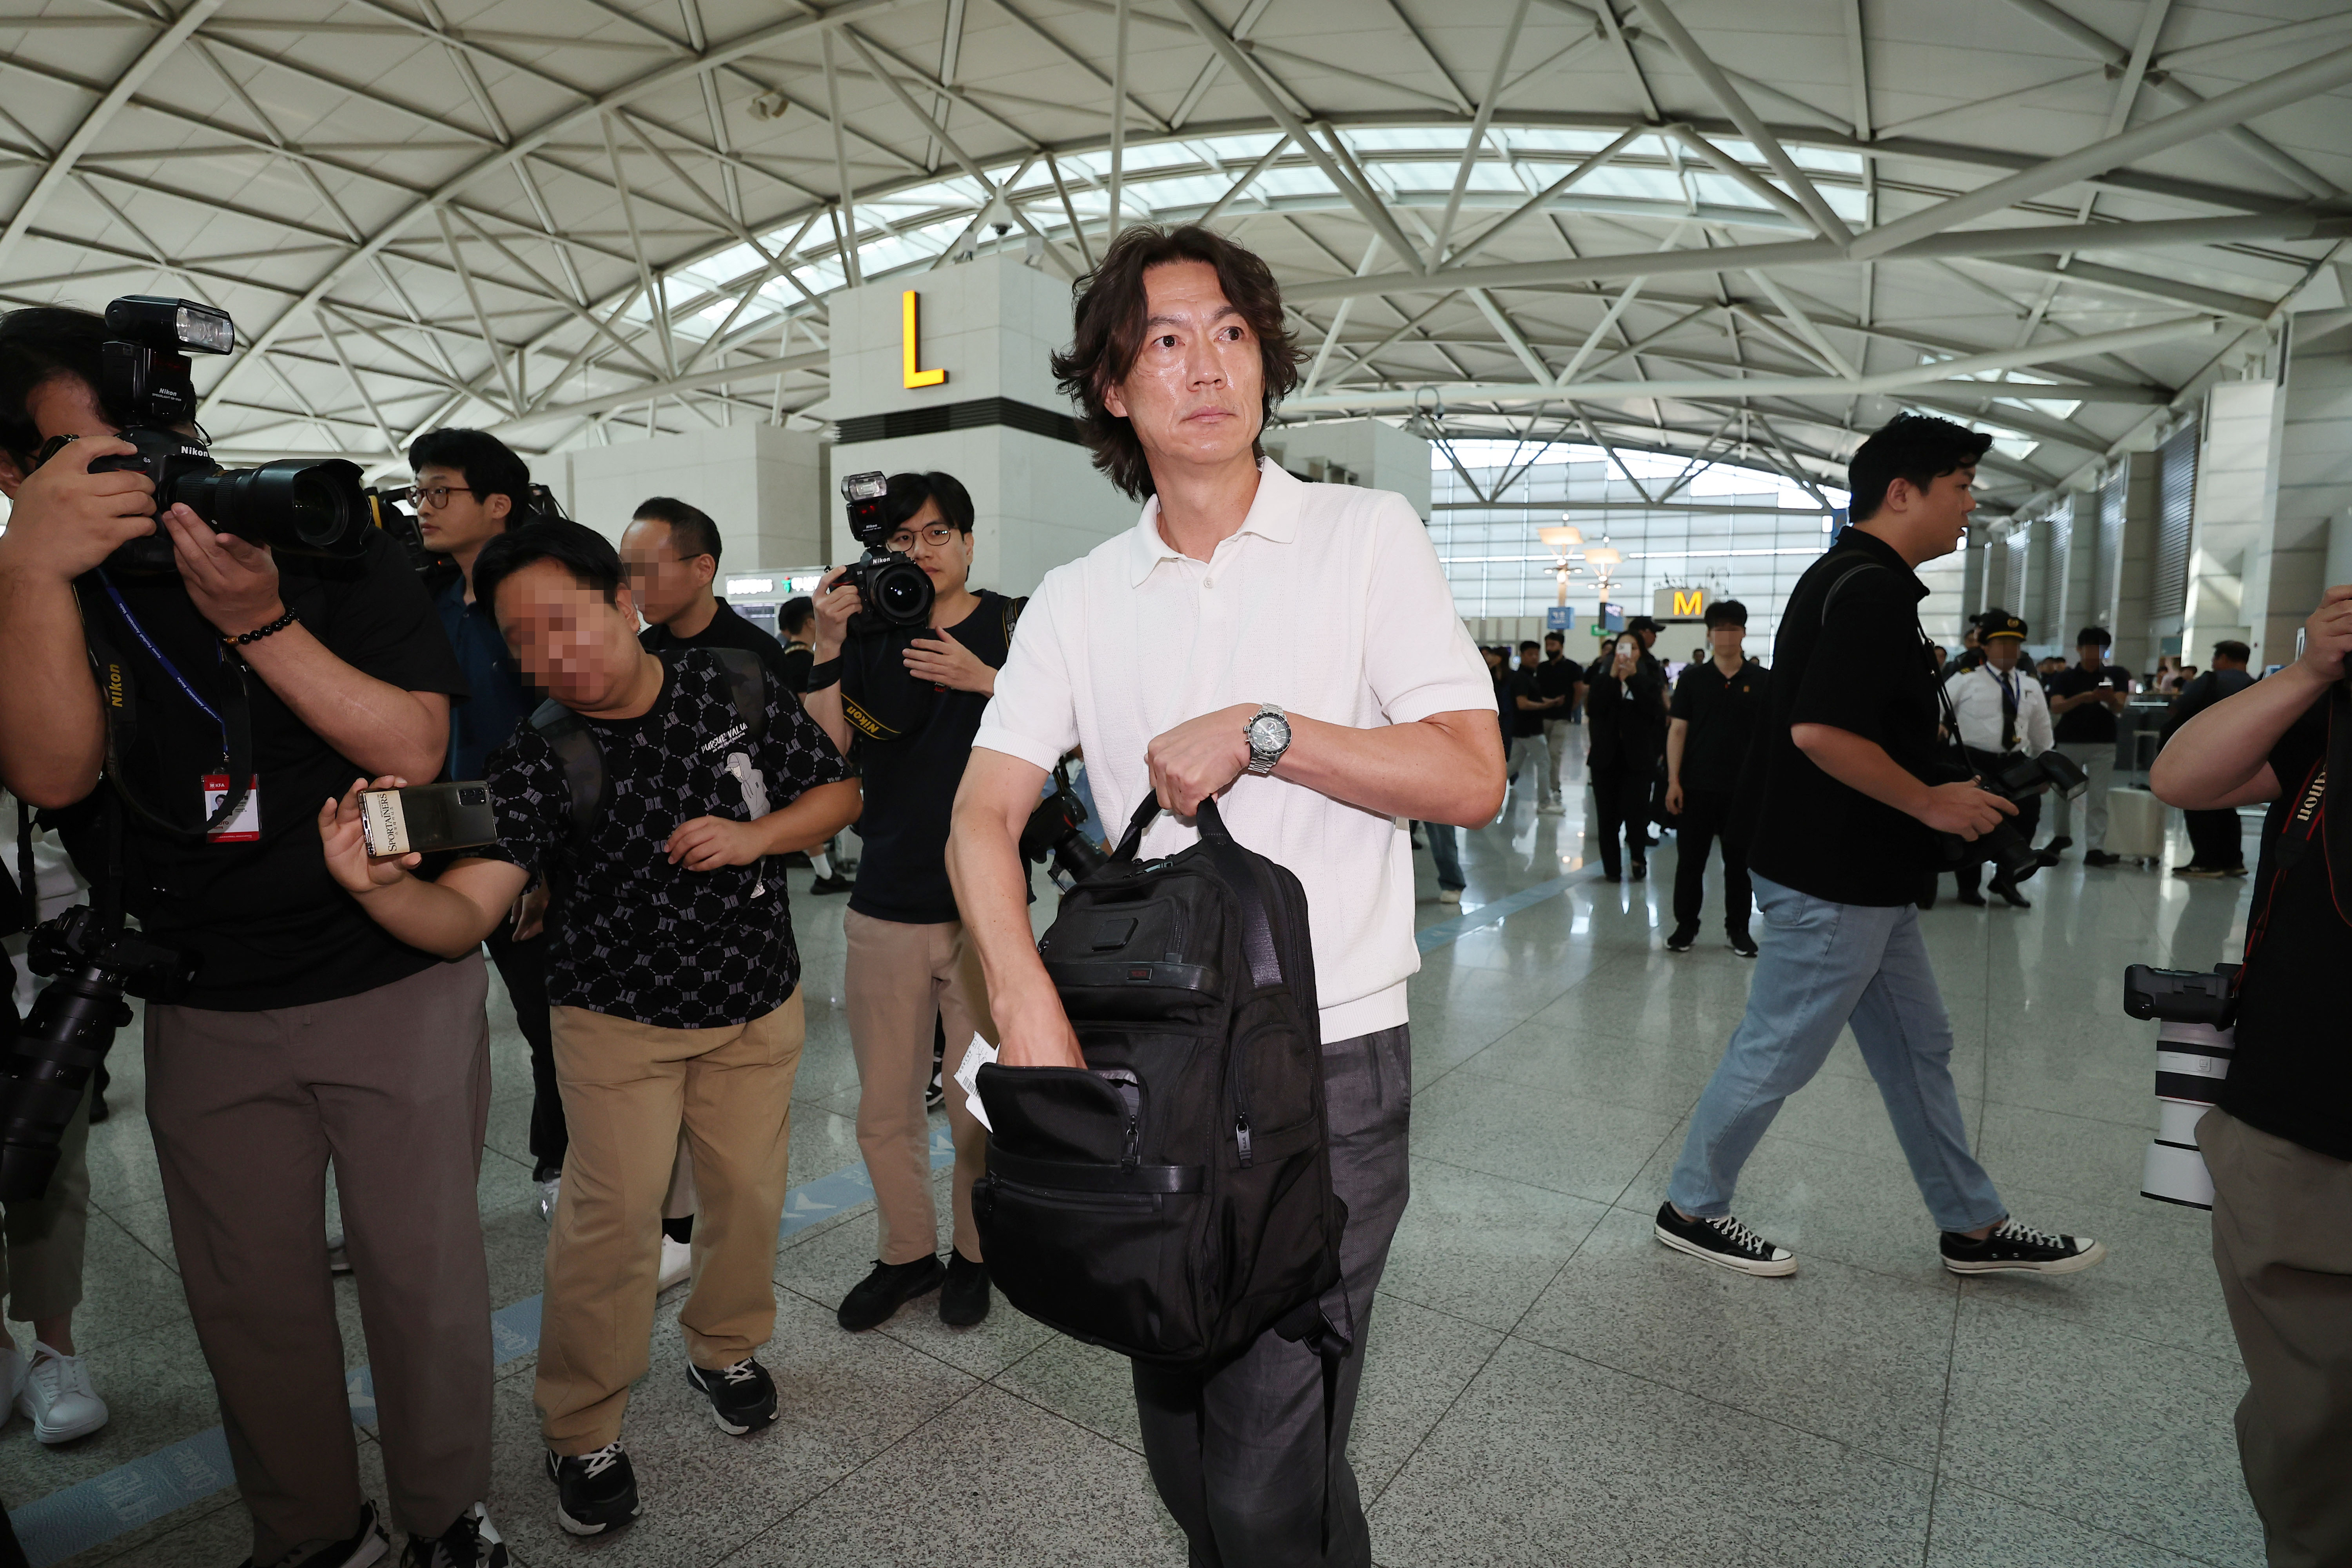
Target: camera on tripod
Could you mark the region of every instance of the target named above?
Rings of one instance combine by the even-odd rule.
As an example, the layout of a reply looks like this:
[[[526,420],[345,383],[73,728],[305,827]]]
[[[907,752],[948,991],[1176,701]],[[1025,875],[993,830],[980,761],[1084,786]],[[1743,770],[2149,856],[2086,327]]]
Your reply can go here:
[[[1057,763],[1053,773],[1054,787],[1033,810],[1020,835],[1019,851],[1025,862],[1049,864],[1049,876],[1063,892],[1107,863],[1101,846],[1087,836],[1083,828],[1089,812],[1069,779],[1066,764]]]
[[[936,595],[929,575],[908,556],[887,549],[887,542],[898,525],[889,517],[887,476],[877,471],[845,476],[841,484],[850,530],[866,549],[860,560],[845,568],[838,582],[859,590],[863,608],[847,628],[852,636],[870,630],[897,630],[928,627]]]
[[[1957,779],[1974,779],[1981,788],[2016,804],[2053,789],[2067,800],[2078,798],[2087,789],[2088,777],[2077,762],[2053,749],[2032,757],[2023,757],[1980,773],[1972,768],[1956,774]],[[2021,883],[2041,869],[2042,862],[2026,837],[2005,817],[1994,828],[1970,841],[1955,834],[1938,834],[1945,863],[1960,867],[1980,862],[1991,862],[1997,873],[2011,883]]]
[[[2207,973],[2132,965],[2125,971],[2124,1007],[2129,1017],[2159,1021],[2156,1090],[2160,1124],[2144,1159],[2142,1196],[2182,1206],[2210,1210],[2214,1189],[2194,1133],[2199,1119],[2215,1104],[2234,1057],[2235,977],[2241,966],[2224,964]]]
[[[110,919],[86,904],[69,909],[33,931],[27,958],[35,973],[58,977],[38,996],[0,1071],[0,1202],[11,1203],[41,1197],[58,1162],[61,1137],[120,1027],[131,1021],[125,994],[167,1003],[184,994],[195,976],[196,961],[124,927],[118,914]]]
[[[211,458],[209,438],[170,428],[191,421],[196,404],[189,353],[229,354],[235,347],[236,329],[226,314],[194,302],[157,297],[124,297],[109,303],[105,325],[121,337],[102,344],[100,406],[130,422],[116,434],[137,452],[100,457],[89,464],[93,472],[134,471],[147,475],[154,486],[156,513],[183,503],[215,529],[289,555],[350,558],[362,552],[370,515],[357,465],[340,459],[287,459],[242,469],[221,469]],[[171,573],[177,570],[172,540],[161,529],[119,547],[105,564],[130,572]],[[43,461],[71,438],[60,437],[44,445]]]

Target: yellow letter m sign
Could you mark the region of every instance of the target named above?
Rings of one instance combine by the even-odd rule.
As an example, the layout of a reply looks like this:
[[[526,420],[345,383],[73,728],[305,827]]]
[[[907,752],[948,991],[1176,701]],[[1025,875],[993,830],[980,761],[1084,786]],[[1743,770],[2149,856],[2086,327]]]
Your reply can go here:
[[[1672,613],[1675,616],[1696,616],[1704,613],[1705,590],[1695,588],[1686,590],[1677,589],[1674,591]]]

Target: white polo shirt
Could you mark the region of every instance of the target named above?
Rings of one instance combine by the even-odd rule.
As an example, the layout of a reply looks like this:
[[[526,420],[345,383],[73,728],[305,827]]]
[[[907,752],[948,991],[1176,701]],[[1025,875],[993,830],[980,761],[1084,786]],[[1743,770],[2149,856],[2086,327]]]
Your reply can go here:
[[[2053,748],[2053,726],[2043,688],[2021,664],[2005,676],[1986,664],[1955,674],[1946,682],[1954,704],[1960,739],[1965,747],[1998,754],[2004,750],[2000,743],[2005,700],[2014,705],[2017,749],[2031,757]],[[2004,683],[2012,695],[2004,699]]]
[[[1138,527],[1047,574],[1024,612],[974,744],[1048,768],[1073,747],[1083,747],[1088,784],[1108,831],[1119,832],[1150,790],[1146,749],[1152,739],[1191,718],[1238,705],[1271,702],[1297,716],[1362,728],[1415,722],[1442,712],[1493,712],[1493,683],[1461,620],[1424,527],[1402,496],[1298,480],[1268,462],[1245,523],[1204,562],[1182,556],[1160,537],[1158,498],[1147,502]],[[1406,978],[1421,967],[1413,935],[1413,870],[1406,822],[1348,805],[1282,779],[1243,775],[1218,805],[1234,838],[1296,873],[1307,894],[1324,1040],[1337,1041],[1405,1023]],[[1196,831],[1164,814],[1145,837],[1146,855],[1168,854],[1195,841]]]

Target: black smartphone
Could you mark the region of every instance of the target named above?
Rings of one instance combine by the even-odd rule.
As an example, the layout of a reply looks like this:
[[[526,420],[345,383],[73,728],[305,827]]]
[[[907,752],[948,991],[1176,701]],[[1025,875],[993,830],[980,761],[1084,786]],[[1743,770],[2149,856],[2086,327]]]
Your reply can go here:
[[[482,846],[496,841],[499,833],[489,789],[485,781],[459,781],[362,792],[361,801],[362,831],[368,854],[380,857]]]

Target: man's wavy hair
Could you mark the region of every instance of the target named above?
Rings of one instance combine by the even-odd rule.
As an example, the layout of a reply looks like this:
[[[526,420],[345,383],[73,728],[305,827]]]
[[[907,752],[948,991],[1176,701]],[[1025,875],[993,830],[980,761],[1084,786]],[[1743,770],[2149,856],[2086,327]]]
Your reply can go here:
[[[1236,308],[1260,345],[1264,373],[1260,437],[1276,404],[1298,384],[1301,353],[1283,318],[1279,289],[1267,265],[1259,256],[1203,226],[1138,225],[1121,230],[1095,270],[1074,284],[1074,342],[1068,350],[1053,355],[1051,365],[1061,389],[1080,411],[1078,424],[1097,467],[1130,497],[1142,501],[1155,491],[1143,447],[1129,419],[1111,413],[1103,400],[1131,371],[1144,340],[1148,313],[1145,275],[1151,267],[1193,260],[1213,267],[1225,298]]]

